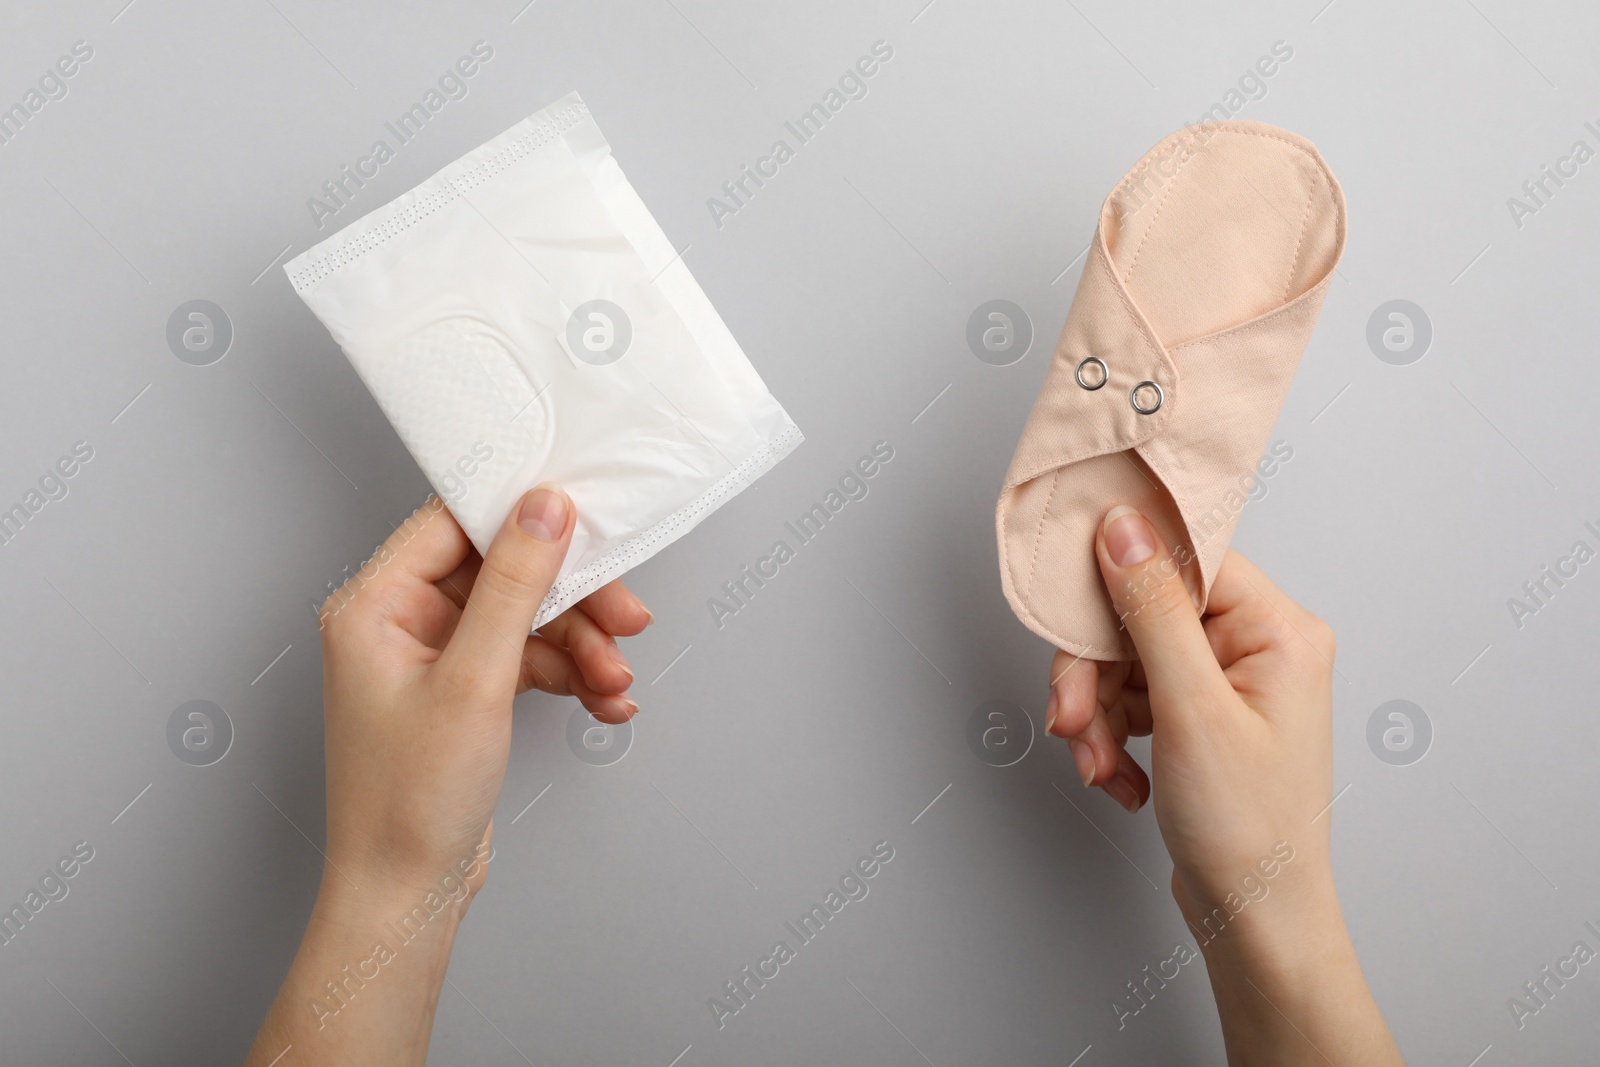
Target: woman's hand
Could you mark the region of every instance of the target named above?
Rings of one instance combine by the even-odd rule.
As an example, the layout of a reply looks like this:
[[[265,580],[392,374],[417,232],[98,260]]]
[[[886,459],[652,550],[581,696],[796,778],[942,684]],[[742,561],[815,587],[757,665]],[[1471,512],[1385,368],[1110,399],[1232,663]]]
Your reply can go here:
[[[638,711],[626,694],[634,678],[614,638],[638,634],[651,620],[647,609],[619,581],[604,587],[530,636],[530,625],[566,554],[576,518],[572,503],[559,488],[541,485],[528,493],[499,531],[485,560],[480,558],[451,514],[434,498],[405,522],[374,557],[376,572],[323,625],[329,860],[358,883],[367,870],[373,879],[434,880],[445,867],[485,842],[510,753],[513,696],[529,688],[575,696],[601,721],[620,724]]]
[[[1106,514],[1094,546],[1108,592],[1140,655],[1138,662],[1101,664],[1056,653],[1046,731],[1069,740],[1084,785],[1098,785],[1132,813],[1152,795],[1151,779],[1124,748],[1129,735],[1150,735],[1156,819],[1174,864],[1172,892],[1208,963],[1232,1063],[1400,1063],[1400,1058],[1360,974],[1334,891],[1329,844],[1332,791],[1332,691],[1334,640],[1330,627],[1289,599],[1256,566],[1231,551],[1219,570],[1202,620],[1156,528],[1131,508],[1118,507]]]
[[[1198,615],[1171,556],[1152,525],[1133,509],[1117,508],[1108,513],[1096,541],[1096,552],[1111,599],[1140,652],[1140,661],[1102,664],[1056,653],[1047,731],[1068,739],[1085,785],[1098,785],[1131,812],[1139,809],[1151,795],[1151,780],[1125,749],[1127,737],[1151,735],[1156,818],[1176,868],[1178,897],[1191,921],[1225,898],[1276,842],[1285,841],[1296,852],[1292,867],[1328,876],[1328,818],[1312,822],[1332,797],[1331,689],[1334,637],[1326,624],[1293,602],[1244,557],[1230,550],[1218,572],[1203,621]]]
[[[566,555],[576,518],[571,500],[555,486],[539,486],[523,497],[481,560],[456,521],[436,498],[412,515],[322,611],[327,788],[327,866],[314,910],[298,954],[246,1062],[254,1066],[275,1063],[292,1046],[298,1064],[423,1064],[434,1015],[457,925],[487,873],[492,818],[510,756],[513,696],[529,687],[576,696],[600,721],[623,723],[639,709],[625,694],[634,679],[614,640],[643,630],[650,613],[619,581],[604,587],[530,636],[530,626]]]

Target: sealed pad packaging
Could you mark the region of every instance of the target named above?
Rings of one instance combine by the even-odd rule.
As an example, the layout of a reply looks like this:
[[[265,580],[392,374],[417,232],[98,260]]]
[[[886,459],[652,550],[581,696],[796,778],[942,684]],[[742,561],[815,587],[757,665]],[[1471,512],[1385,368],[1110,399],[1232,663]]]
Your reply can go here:
[[[481,553],[485,551],[519,497],[540,481],[556,482],[570,494],[578,512],[576,532],[559,578],[537,613],[536,626],[670,544],[792,450],[803,436],[766,387],[623,173],[583,101],[574,93],[524,120],[400,197],[292,260],[284,267],[296,291],[330,331],[426,475]]]

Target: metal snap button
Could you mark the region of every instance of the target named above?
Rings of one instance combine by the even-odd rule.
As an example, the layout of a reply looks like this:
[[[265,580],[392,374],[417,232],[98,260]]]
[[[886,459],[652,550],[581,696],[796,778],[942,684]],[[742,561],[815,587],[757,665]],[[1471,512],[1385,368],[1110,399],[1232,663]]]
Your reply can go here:
[[[1129,395],[1131,405],[1136,412],[1142,415],[1152,415],[1160,409],[1164,401],[1164,393],[1160,385],[1153,381],[1147,380],[1140,382],[1133,387]],[[1154,405],[1146,406],[1141,403],[1140,395],[1142,390],[1154,390]]]
[[[1083,389],[1091,391],[1101,389],[1109,381],[1109,370],[1104,361],[1094,356],[1089,356],[1079,362],[1075,372],[1076,381]],[[1092,382],[1085,379],[1085,368],[1091,365],[1099,366],[1098,380]]]

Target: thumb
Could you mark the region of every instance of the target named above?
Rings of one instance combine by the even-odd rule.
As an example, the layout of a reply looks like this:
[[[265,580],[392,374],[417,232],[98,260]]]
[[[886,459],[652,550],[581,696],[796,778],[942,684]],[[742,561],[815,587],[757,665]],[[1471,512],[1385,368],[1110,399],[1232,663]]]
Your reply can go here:
[[[1107,589],[1120,619],[1135,643],[1146,676],[1154,713],[1187,705],[1194,696],[1231,690],[1214,655],[1178,566],[1153,524],[1133,508],[1121,504],[1106,514],[1096,538],[1096,553]]]
[[[571,540],[576,514],[572,502],[558,486],[545,482],[526,493],[501,527],[484,558],[461,618],[439,662],[451,676],[491,691],[513,693],[521,671],[521,660],[537,609],[557,577]]]

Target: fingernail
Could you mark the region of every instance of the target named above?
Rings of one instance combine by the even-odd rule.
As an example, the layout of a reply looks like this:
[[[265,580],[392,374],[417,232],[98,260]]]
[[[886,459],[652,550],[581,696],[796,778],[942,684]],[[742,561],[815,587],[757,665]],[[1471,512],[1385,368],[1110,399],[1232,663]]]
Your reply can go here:
[[[1132,786],[1120,777],[1115,777],[1107,781],[1103,787],[1107,793],[1130,813],[1136,813],[1140,806],[1138,797]]]
[[[628,709],[628,718],[630,719],[638,713],[639,709],[639,705],[631,699],[625,697],[621,698]]]
[[[1048,734],[1052,733],[1052,729],[1058,715],[1059,707],[1059,694],[1052,688],[1047,704],[1045,731]]]
[[[1094,753],[1090,745],[1085,742],[1073,738],[1069,744],[1077,769],[1084,786],[1088,787],[1092,783],[1096,769]]]
[[[1113,562],[1120,567],[1131,567],[1149,559],[1157,552],[1153,530],[1148,521],[1133,508],[1126,505],[1117,505],[1104,518],[1104,533],[1107,550]]]
[[[567,498],[559,489],[547,483],[537,487],[524,498],[518,516],[518,524],[525,533],[544,542],[558,541],[565,528],[567,516]]]
[[[630,589],[623,587],[629,598],[633,600],[635,607],[646,614],[649,621],[647,624],[654,621],[654,616],[639,596]]]
[[[608,653],[613,662],[621,669],[628,674],[630,679],[634,678],[634,674],[625,657],[615,645],[611,645],[608,649]]]

